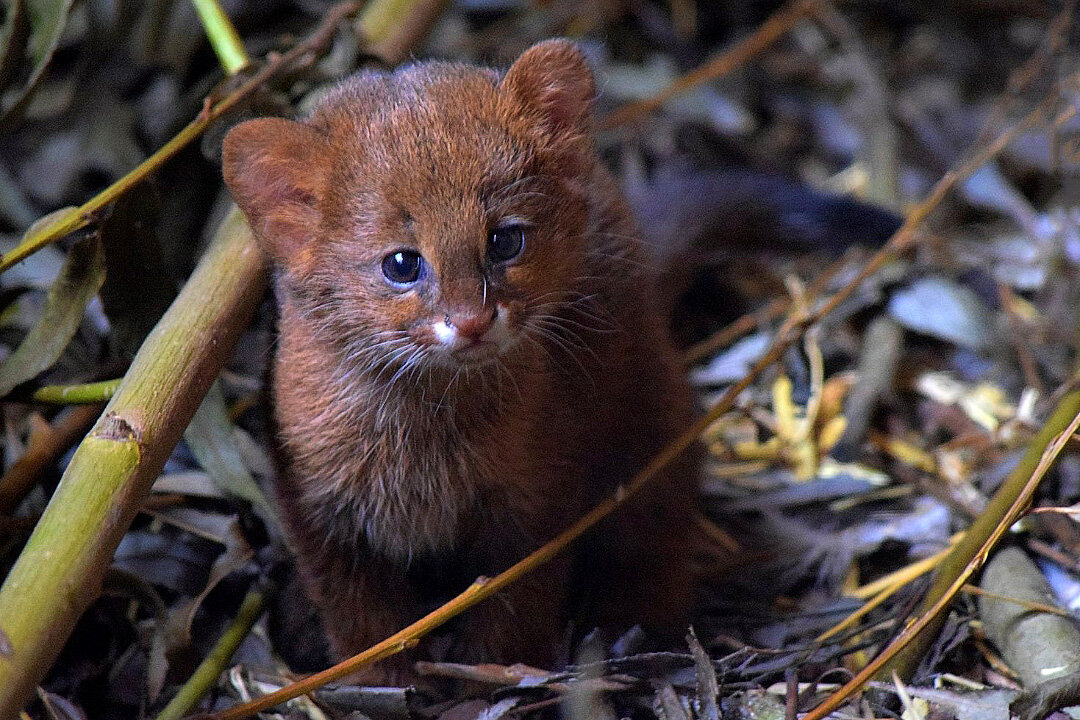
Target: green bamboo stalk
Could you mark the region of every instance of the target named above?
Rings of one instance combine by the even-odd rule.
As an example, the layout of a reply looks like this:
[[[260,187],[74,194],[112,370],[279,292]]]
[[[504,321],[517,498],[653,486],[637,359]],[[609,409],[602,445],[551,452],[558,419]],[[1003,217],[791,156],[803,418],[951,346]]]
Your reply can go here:
[[[71,385],[49,385],[40,387],[31,394],[32,401],[53,404],[89,404],[105,402],[112,398],[123,379],[113,379],[99,382]]]
[[[78,448],[42,518],[0,590],[0,630],[10,651],[0,654],[0,719],[16,716],[60,650],[81,613],[97,595],[113,553],[195,410],[225,361],[264,291],[264,262],[239,211],[235,210],[225,220],[188,283],[141,347],[125,377],[101,418]]]
[[[357,23],[366,38],[384,38],[390,36],[392,31],[401,21],[402,17],[408,13],[412,6],[416,4],[413,0],[373,0]]]
[[[192,0],[211,45],[223,68],[230,76],[235,74],[248,65],[249,60],[242,41],[228,17],[216,0]]]
[[[190,712],[199,701],[212,689],[234,653],[261,615],[265,607],[265,595],[257,590],[252,590],[246,595],[235,618],[206,657],[180,690],[157,716],[155,720],[178,720]]]
[[[630,102],[621,106],[599,122],[599,129],[608,130],[629,123],[662,106],[668,101],[702,84],[716,79],[743,65],[751,58],[768,48],[787,33],[808,14],[815,4],[813,0],[788,0],[751,34],[740,40],[703,64],[674,80],[658,93],[646,99]]]

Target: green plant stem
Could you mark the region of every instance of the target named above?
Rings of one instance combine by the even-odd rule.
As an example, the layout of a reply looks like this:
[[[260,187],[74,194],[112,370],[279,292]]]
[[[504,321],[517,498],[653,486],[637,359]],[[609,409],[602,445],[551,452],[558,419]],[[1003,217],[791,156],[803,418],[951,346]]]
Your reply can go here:
[[[223,365],[264,291],[264,262],[239,211],[232,210],[185,287],[141,347],[130,368],[104,412],[75,453],[41,519],[0,590],[0,630],[10,651],[0,654],[0,718],[16,717],[57,655],[79,616],[97,595],[115,549],[202,398]]]
[[[157,716],[155,720],[178,720],[189,712],[213,687],[234,653],[261,615],[265,606],[265,596],[260,590],[252,590],[246,595],[235,618],[191,676],[184,684],[180,690]]]
[[[53,404],[83,404],[102,403],[108,401],[115,393],[123,379],[113,379],[99,382],[73,385],[53,385],[43,386],[34,391],[31,396],[32,401]]]
[[[242,41],[231,22],[216,0],[192,0],[211,45],[226,73],[233,76],[250,63]]]
[[[231,103],[232,97],[240,95],[239,89],[234,95],[227,98],[194,120],[138,166],[80,207],[60,216],[53,222],[40,227],[34,227],[17,246],[0,258],[0,273],[51,243],[89,224],[97,212],[139,183],[201,134],[210,123],[239,101],[239,96]]]

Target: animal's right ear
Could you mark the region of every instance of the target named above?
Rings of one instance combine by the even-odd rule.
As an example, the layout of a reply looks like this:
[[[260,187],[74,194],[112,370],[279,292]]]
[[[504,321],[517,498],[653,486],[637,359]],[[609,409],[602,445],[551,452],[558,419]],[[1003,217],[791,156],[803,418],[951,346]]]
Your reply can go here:
[[[323,194],[330,161],[328,141],[314,129],[300,123],[278,118],[263,118],[240,123],[226,134],[223,150],[223,174],[231,195],[246,216],[263,251],[278,265],[289,265],[314,232],[319,222],[318,199]]]

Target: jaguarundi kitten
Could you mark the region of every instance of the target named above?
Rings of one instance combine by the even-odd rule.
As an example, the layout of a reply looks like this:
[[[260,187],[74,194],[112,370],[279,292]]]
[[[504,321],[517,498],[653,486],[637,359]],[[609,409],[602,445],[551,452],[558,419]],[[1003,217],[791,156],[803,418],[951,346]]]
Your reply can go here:
[[[551,40],[532,46],[506,72],[460,64],[424,61],[392,72],[360,72],[332,90],[303,122],[271,118],[242,122],[224,138],[224,178],[273,266],[280,319],[273,389],[281,465],[277,493],[304,586],[318,607],[335,653],[346,657],[388,636],[482,577],[497,574],[559,532],[620,486],[694,419],[693,397],[652,294],[656,282],[615,181],[597,158],[591,133],[594,78],[582,53],[569,41]],[[686,629],[691,590],[689,548],[698,464],[697,449],[686,452],[634,500],[566,553],[462,616],[440,649],[441,659],[463,662],[520,662],[550,667],[568,622],[617,632],[639,622],[653,638],[679,637]],[[399,684],[413,680],[411,662],[434,652],[431,642],[365,671],[362,682]]]

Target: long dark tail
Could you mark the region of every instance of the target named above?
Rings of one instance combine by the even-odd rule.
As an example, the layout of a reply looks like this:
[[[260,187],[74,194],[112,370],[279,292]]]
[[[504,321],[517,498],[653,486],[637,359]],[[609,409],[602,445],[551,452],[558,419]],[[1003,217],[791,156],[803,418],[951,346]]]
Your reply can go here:
[[[743,262],[766,262],[778,252],[795,253],[821,252],[837,255],[852,246],[876,247],[884,243],[900,225],[901,218],[890,211],[846,197],[820,192],[782,177],[744,169],[726,169],[662,174],[645,186],[626,190],[656,268],[660,268],[658,295],[674,323],[675,334],[680,343],[694,342],[709,327],[722,323],[745,310],[733,296],[728,276]]]

